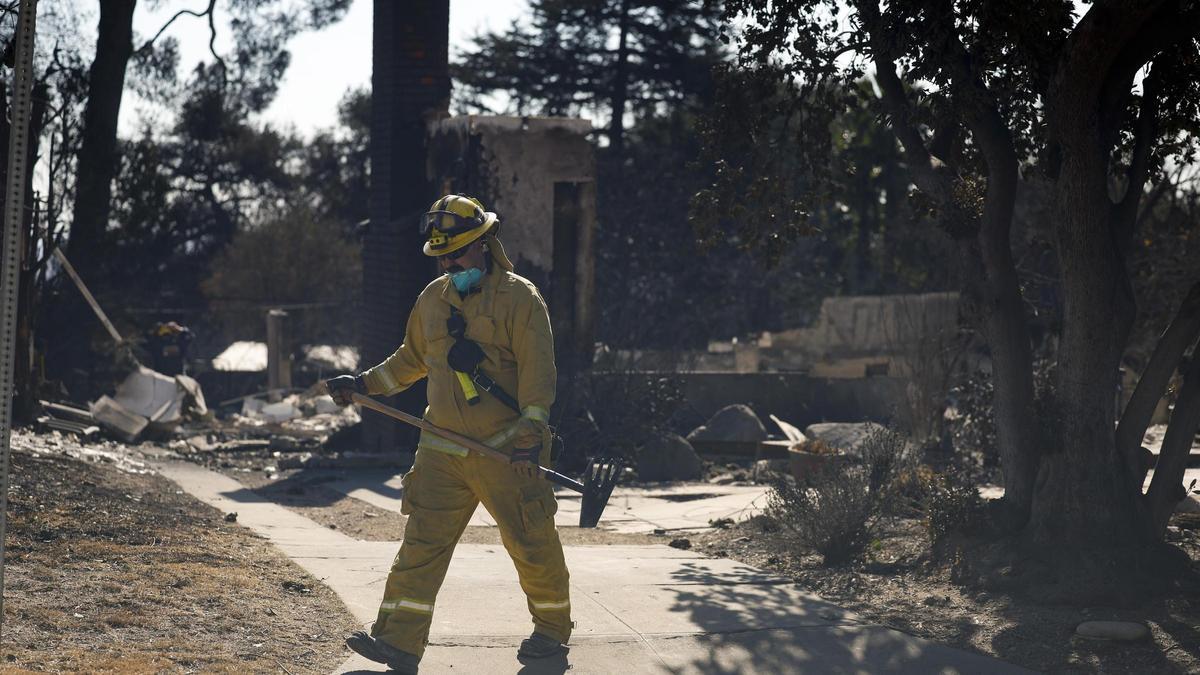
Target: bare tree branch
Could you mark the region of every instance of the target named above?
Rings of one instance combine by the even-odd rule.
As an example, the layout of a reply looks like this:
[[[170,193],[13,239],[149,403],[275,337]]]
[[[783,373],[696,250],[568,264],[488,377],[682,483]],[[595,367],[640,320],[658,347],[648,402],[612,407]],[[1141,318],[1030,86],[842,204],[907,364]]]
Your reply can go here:
[[[1160,106],[1161,88],[1161,80],[1152,73],[1143,81],[1143,92],[1139,114],[1135,129],[1135,141],[1129,168],[1126,178],[1126,190],[1121,200],[1114,207],[1113,227],[1115,236],[1122,248],[1126,248],[1135,230],[1139,206],[1147,178],[1151,151],[1158,136],[1158,111]]]
[[[1156,534],[1161,537],[1165,532],[1170,517],[1179,501],[1188,494],[1182,484],[1190,449],[1200,423],[1200,353],[1195,353],[1184,371],[1184,382],[1174,408],[1163,442],[1150,486],[1146,496]]]
[[[215,18],[213,10],[216,0],[211,0],[207,11],[210,34],[210,39],[208,44],[209,50],[212,55],[221,68],[222,78],[227,75],[228,69],[224,61],[218,54],[215,48],[216,35]]]
[[[1192,286],[1171,322],[1160,338],[1150,359],[1144,369],[1118,424],[1116,435],[1116,450],[1124,460],[1132,482],[1139,488],[1145,474],[1140,467],[1139,454],[1141,443],[1154,411],[1187,347],[1195,342],[1200,333],[1200,281]]]
[[[207,8],[202,11],[189,10],[189,9],[180,10],[161,26],[154,36],[135,51],[135,55],[140,55],[149,50],[163,33],[178,19],[184,16],[192,16],[198,18],[202,18],[212,13],[217,0],[210,0]]]
[[[942,161],[931,155],[917,127],[912,104],[902,82],[897,74],[896,64],[887,40],[878,7],[873,1],[858,3],[859,13],[868,32],[876,71],[875,76],[882,93],[882,101],[891,118],[890,126],[902,146],[909,167],[919,188],[939,202],[949,206],[953,203],[953,184],[951,172]]]
[[[189,16],[197,18],[207,18],[210,31],[210,39],[208,45],[210,53],[221,67],[223,73],[227,72],[227,67],[224,61],[215,48],[215,42],[217,35],[215,24],[215,7],[217,0],[209,0],[207,7],[201,11],[186,9],[177,12],[159,28],[155,35],[134,52],[135,57],[143,55],[151,49],[155,43],[176,20],[184,16]]]

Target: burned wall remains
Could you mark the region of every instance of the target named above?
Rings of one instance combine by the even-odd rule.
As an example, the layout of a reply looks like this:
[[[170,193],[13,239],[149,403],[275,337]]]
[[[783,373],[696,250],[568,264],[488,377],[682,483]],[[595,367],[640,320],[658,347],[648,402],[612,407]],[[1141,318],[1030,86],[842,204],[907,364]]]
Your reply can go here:
[[[459,193],[475,196],[500,217],[500,237],[519,274],[535,282],[548,303],[561,366],[590,359],[592,341],[594,272],[593,239],[596,223],[594,154],[588,138],[592,125],[586,120],[563,118],[466,116],[437,120],[429,126],[427,174],[440,193]]]

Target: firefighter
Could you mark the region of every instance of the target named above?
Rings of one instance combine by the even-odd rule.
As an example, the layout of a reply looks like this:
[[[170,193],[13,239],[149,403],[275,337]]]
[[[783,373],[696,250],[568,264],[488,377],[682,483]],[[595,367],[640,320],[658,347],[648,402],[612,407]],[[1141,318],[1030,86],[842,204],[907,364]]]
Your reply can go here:
[[[533,283],[517,275],[497,236],[499,221],[475,198],[450,194],[436,201],[423,218],[424,254],[436,258],[442,273],[421,292],[408,319],[403,344],[383,362],[357,376],[345,375],[329,381],[330,392],[341,405],[349,402],[351,393],[392,395],[427,377],[428,406],[423,417],[433,424],[468,436],[510,454],[509,468],[426,431],[421,434],[413,467],[403,478],[403,513],[409,516],[402,544],[390,571],[380,609],[369,634],[360,630],[347,639],[347,645],[359,654],[403,672],[415,672],[427,642],[437,595],[458,540],[480,502],[497,523],[504,546],[515,564],[534,627],[532,635],[521,643],[519,657],[544,658],[562,653],[571,633],[568,572],[554,521],[557,504],[549,483],[538,475],[537,464],[550,464],[549,410],[555,399],[556,372],[547,306]],[[511,392],[508,404],[499,397],[476,391],[458,363],[467,352],[504,392]]]

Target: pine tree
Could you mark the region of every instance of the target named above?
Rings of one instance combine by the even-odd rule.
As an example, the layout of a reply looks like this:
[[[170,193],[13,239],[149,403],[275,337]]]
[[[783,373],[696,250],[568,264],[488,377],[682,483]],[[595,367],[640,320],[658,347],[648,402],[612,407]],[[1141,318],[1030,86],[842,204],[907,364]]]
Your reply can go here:
[[[721,3],[708,0],[531,0],[529,20],[515,22],[508,30],[478,35],[473,49],[466,50],[452,66],[459,106],[465,110],[498,111],[486,99],[500,91],[508,98],[505,112],[520,114],[570,115],[591,114],[608,121],[605,133],[614,155],[621,156],[627,115],[640,119],[707,97],[711,90],[710,69],[721,57]]]

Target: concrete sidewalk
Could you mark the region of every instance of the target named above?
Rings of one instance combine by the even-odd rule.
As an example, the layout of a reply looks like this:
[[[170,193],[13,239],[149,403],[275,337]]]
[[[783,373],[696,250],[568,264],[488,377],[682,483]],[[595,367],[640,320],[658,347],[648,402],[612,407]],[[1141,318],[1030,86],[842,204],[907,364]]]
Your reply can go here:
[[[1013,673],[1025,671],[999,661],[934,644],[884,627],[860,624],[855,617],[782,579],[730,560],[709,558],[663,546],[606,546],[566,547],[571,572],[573,613],[578,626],[567,657],[523,665],[516,660],[516,647],[532,628],[512,564],[501,546],[459,544],[437,603],[429,648],[422,663],[422,673],[619,673],[630,675],[641,673]],[[373,619],[398,542],[359,542],[262,499],[232,479],[189,463],[161,462],[156,467],[185,490],[222,511],[238,511],[238,522],[265,536],[302,567],[333,589],[365,625]],[[348,659],[337,672],[383,672],[385,667],[355,656]]]
[[[762,512],[768,490],[766,486],[703,485],[670,485],[658,487],[629,487],[619,486],[615,489],[598,527],[604,530],[626,533],[648,533],[708,529],[710,521],[725,518],[740,522]],[[314,481],[325,475],[331,479],[324,486],[383,509],[399,512],[402,500],[400,475],[385,469],[363,469],[348,471],[311,472]],[[558,527],[578,526],[581,495],[563,488],[555,488],[560,506],[555,518]],[[494,519],[480,506],[473,515],[470,526],[495,526]]]

